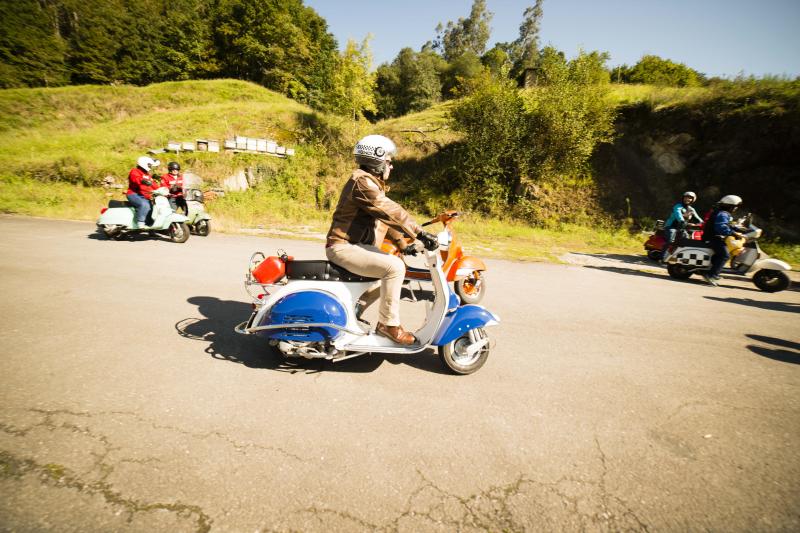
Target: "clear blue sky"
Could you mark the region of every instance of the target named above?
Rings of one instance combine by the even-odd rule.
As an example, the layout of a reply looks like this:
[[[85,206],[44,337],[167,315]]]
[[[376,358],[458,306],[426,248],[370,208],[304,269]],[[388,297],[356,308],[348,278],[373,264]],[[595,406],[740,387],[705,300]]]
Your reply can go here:
[[[643,54],[655,54],[687,65],[710,76],[735,76],[740,72],[756,75],[770,74],[800,76],[800,0],[544,0],[540,35],[543,44],[552,44],[572,58],[579,49],[608,51],[611,57],[609,65],[635,64]],[[351,0],[304,0],[305,5],[313,7],[326,21],[342,48],[350,37],[360,42],[369,32],[374,36],[371,42],[375,65],[393,60],[401,48],[408,46],[417,51],[426,41],[434,39],[436,24],[468,16],[473,0],[413,0],[368,2]],[[516,38],[524,9],[534,4],[533,0],[487,0],[488,10],[494,13],[489,48],[496,42],[511,41]]]

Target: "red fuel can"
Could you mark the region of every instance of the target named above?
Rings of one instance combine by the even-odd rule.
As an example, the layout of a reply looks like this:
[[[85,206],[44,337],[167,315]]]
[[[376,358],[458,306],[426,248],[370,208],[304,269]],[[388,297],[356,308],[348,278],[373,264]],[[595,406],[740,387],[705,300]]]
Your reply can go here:
[[[252,270],[252,275],[255,280],[262,284],[273,284],[281,280],[285,275],[286,270],[285,263],[281,258],[274,256],[270,256],[265,259]]]

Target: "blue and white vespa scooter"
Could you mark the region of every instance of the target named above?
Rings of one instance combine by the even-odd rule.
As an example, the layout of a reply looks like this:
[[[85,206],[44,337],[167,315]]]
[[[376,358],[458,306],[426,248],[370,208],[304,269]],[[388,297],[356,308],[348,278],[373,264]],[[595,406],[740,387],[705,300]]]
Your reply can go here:
[[[235,327],[236,333],[263,336],[285,356],[338,361],[370,353],[399,354],[404,355],[422,352],[429,346],[436,346],[441,359],[453,373],[470,374],[482,367],[488,357],[491,345],[485,328],[499,324],[500,318],[479,305],[459,305],[459,299],[450,289],[443,272],[441,255],[436,244],[424,253],[434,287],[434,302],[426,307],[426,320],[414,334],[417,340],[415,344],[402,346],[378,334],[356,318],[355,303],[362,294],[379,280],[358,276],[327,261],[294,261],[286,256],[265,258],[259,251],[253,255],[245,283],[249,293],[253,296],[254,311],[249,319]],[[258,275],[264,265],[271,273],[266,276]],[[261,288],[259,294],[252,294],[253,287]]]

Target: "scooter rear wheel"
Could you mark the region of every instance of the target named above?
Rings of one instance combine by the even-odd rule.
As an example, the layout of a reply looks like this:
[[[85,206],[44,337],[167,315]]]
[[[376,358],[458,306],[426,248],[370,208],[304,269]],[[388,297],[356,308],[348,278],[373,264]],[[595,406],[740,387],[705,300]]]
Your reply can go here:
[[[199,222],[194,226],[195,231],[198,236],[202,236],[204,237],[209,235],[210,231],[210,224],[207,220],[203,220]]]
[[[483,366],[489,356],[490,348],[487,334],[483,328],[476,328],[469,331],[460,337],[449,343],[438,347],[438,352],[441,359],[446,366],[455,374],[466,375],[474,373]],[[475,352],[470,355],[466,349],[475,342],[479,342],[484,340],[488,341]]]
[[[685,267],[681,265],[674,264],[670,264],[667,266],[667,270],[670,277],[683,280],[690,278],[693,273]]]
[[[123,237],[123,233],[119,226],[105,225],[98,231],[108,239],[119,240]]]

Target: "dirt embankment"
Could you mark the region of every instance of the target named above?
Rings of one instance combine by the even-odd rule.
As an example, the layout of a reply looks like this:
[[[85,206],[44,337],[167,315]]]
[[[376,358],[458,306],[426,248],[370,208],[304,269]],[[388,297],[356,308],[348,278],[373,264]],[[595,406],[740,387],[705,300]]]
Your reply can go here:
[[[684,190],[695,190],[699,196],[697,204],[701,214],[723,195],[735,193],[744,199],[744,210],[756,214],[760,222],[776,236],[796,240],[800,239],[800,117],[796,99],[765,99],[756,95],[738,98],[719,98],[708,101],[657,108],[644,104],[621,108],[617,122],[617,136],[613,144],[602,146],[594,158],[595,170],[607,209],[637,217],[663,218]]]

